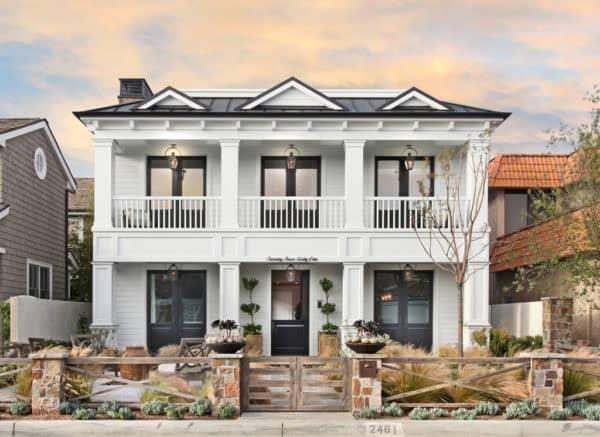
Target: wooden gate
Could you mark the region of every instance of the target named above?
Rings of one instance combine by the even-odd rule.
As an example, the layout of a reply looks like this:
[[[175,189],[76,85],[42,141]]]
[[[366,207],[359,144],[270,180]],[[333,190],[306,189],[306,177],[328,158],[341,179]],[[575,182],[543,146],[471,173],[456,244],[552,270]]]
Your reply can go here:
[[[242,372],[242,410],[247,411],[349,411],[350,407],[348,367],[347,361],[342,358],[329,358],[294,356],[277,356],[273,357],[244,358]]]

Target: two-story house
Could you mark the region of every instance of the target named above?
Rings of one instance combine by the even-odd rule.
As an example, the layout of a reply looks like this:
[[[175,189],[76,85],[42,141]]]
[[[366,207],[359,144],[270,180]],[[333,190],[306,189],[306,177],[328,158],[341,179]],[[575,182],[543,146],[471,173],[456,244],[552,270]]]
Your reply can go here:
[[[92,133],[95,159],[95,190],[93,326],[112,331],[119,345],[146,344],[152,349],[190,337],[202,336],[213,319],[247,320],[240,312],[240,304],[248,301],[248,293],[240,286],[243,276],[259,279],[254,301],[262,307],[254,319],[263,325],[264,354],[316,354],[318,331],[325,320],[319,308],[324,296],[318,281],[325,276],[333,281],[332,300],[338,307],[331,320],[345,329],[357,319],[376,319],[394,339],[433,348],[457,341],[457,295],[453,277],[433,264],[419,242],[415,232],[426,232],[428,224],[419,213],[420,205],[442,205],[445,187],[436,176],[437,156],[444,147],[457,147],[468,141],[470,154],[488,153],[489,143],[482,133],[492,131],[510,114],[443,101],[415,88],[402,90],[318,89],[292,77],[267,89],[177,89],[170,86],[154,94],[145,79],[120,79],[119,104],[74,113]],[[476,259],[465,292],[465,341],[470,341],[469,331],[488,325],[488,251],[484,249]],[[487,240],[487,204],[477,229],[479,241]],[[465,170],[463,192],[451,194],[467,200],[470,174]],[[446,259],[438,252],[435,260]]]
[[[76,190],[76,183],[47,121],[39,118],[23,119],[0,119],[0,297],[2,301],[14,295],[29,295],[44,299],[67,299],[67,194]]]

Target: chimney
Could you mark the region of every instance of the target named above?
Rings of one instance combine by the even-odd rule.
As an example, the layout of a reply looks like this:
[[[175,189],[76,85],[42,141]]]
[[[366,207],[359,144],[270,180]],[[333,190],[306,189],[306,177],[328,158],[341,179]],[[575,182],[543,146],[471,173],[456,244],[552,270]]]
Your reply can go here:
[[[120,93],[118,97],[119,104],[134,102],[140,102],[152,97],[153,93],[147,81],[143,78],[119,78],[120,86]]]

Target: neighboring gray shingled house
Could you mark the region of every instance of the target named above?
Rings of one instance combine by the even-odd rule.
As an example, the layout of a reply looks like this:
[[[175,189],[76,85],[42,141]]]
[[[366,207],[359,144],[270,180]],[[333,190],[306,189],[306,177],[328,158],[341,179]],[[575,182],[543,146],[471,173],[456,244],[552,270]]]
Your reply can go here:
[[[0,119],[0,299],[4,300],[13,295],[28,294],[43,298],[62,299],[66,298],[67,270],[67,193],[76,191],[76,183],[46,119],[32,118],[28,119]]]

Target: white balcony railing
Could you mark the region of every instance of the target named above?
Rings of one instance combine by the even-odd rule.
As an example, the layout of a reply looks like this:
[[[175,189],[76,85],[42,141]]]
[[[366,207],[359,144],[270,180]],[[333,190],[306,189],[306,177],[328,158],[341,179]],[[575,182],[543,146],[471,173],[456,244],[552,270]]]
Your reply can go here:
[[[426,197],[366,197],[365,201],[364,218],[365,227],[369,229],[397,229],[401,230],[439,228],[448,229],[452,226],[460,227],[459,210],[464,220],[466,216],[468,204],[466,200],[457,200],[449,207],[445,199]]]
[[[220,197],[150,196],[142,197],[113,197],[113,227],[120,229],[213,229],[219,227],[220,219]]]
[[[345,225],[345,199],[341,197],[256,197],[243,197],[239,199],[239,224],[240,228],[259,229],[342,229]]]

